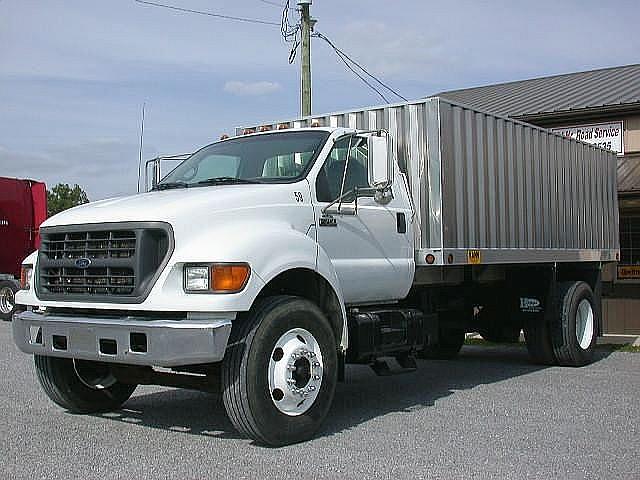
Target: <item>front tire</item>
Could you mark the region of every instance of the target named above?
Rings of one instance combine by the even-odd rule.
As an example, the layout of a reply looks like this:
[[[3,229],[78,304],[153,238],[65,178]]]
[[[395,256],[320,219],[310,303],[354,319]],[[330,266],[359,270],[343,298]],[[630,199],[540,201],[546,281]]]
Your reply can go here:
[[[121,383],[110,373],[109,364],[98,362],[34,355],[37,378],[44,391],[53,402],[73,413],[102,413],[117,410],[132,394],[137,386]]]
[[[239,432],[263,444],[279,446],[300,442],[308,439],[317,431],[327,414],[333,400],[338,372],[337,352],[334,334],[327,319],[315,304],[299,297],[275,296],[260,301],[247,316],[234,322],[222,369],[223,401],[227,413],[232,423]]]

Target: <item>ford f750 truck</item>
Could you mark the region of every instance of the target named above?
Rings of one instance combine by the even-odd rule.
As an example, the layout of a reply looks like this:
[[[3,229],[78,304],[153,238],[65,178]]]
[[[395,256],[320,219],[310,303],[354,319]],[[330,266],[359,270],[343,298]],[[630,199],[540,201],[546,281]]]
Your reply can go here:
[[[37,376],[46,394],[61,407],[80,414],[118,409],[140,383],[221,391],[226,412],[237,430],[263,444],[282,445],[310,439],[329,411],[337,381],[344,380],[346,363],[370,364],[379,375],[417,367],[416,358],[453,358],[462,346],[466,332],[478,331],[490,341],[514,341],[523,329],[532,361],[551,365],[580,366],[591,362],[601,322],[601,267],[619,256],[617,229],[616,157],[608,151],[531,126],[436,98],[248,127],[191,155],[145,193],[82,205],[50,218],[41,226],[42,247],[23,261],[23,286],[16,298],[27,310],[14,316],[13,335],[19,349],[34,355]]]

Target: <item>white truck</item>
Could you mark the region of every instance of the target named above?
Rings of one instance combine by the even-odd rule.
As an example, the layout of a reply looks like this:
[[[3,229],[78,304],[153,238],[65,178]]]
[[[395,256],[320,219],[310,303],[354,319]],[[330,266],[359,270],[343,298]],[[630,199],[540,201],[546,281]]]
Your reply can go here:
[[[581,366],[592,361],[596,337],[601,328],[600,279],[602,265],[618,258],[616,159],[613,153],[524,124],[435,98],[250,127],[194,153],[143,194],[90,203],[59,214],[42,223],[42,247],[23,261],[23,287],[15,299],[27,309],[14,317],[13,335],[20,350],[34,355],[37,375],[44,391],[55,403],[73,412],[100,412],[120,408],[140,383],[220,391],[230,420],[239,431],[263,444],[283,445],[311,438],[329,411],[337,381],[344,380],[346,363],[369,363],[379,375],[416,368],[416,358],[453,358],[462,346],[466,332],[479,331],[489,341],[517,341],[523,328],[532,360],[551,365]]]

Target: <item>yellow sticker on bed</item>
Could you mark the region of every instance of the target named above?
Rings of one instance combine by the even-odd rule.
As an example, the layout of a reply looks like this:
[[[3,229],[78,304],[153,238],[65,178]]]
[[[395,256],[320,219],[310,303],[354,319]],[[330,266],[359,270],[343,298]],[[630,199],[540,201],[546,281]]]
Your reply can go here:
[[[471,264],[480,264],[481,262],[481,254],[480,250],[474,249],[467,251],[467,255],[468,263]]]

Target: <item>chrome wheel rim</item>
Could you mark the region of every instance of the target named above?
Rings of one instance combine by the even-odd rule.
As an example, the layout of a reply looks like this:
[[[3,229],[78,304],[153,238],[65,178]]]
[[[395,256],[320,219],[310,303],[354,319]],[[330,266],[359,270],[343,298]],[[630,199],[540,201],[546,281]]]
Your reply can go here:
[[[578,306],[576,314],[576,337],[581,348],[584,350],[588,349],[592,342],[594,331],[594,316],[591,304],[588,299],[583,299]]]
[[[269,360],[268,373],[269,393],[274,404],[279,411],[290,416],[300,415],[307,411],[314,403],[319,393],[322,384],[323,372],[323,359],[319,343],[309,331],[301,328],[296,328],[288,331],[281,336],[275,344]]]
[[[0,312],[3,314],[8,314],[12,312],[15,306],[15,299],[13,290],[9,287],[2,287],[0,290]]]
[[[94,390],[101,390],[106,389],[114,385],[117,381],[111,372],[110,367],[106,364],[100,362],[96,362],[73,359],[73,365],[75,373],[81,382],[87,387]]]

